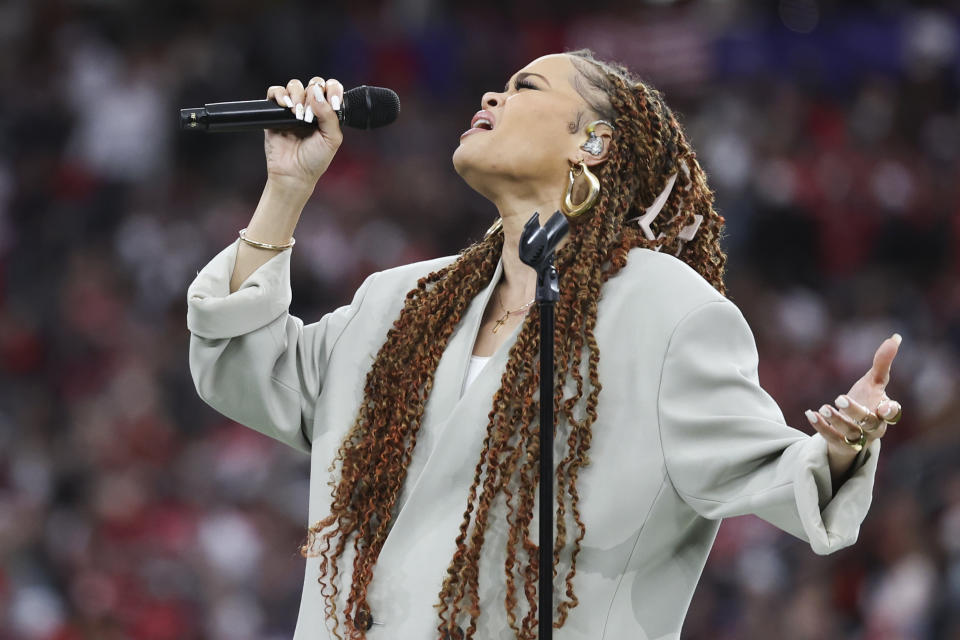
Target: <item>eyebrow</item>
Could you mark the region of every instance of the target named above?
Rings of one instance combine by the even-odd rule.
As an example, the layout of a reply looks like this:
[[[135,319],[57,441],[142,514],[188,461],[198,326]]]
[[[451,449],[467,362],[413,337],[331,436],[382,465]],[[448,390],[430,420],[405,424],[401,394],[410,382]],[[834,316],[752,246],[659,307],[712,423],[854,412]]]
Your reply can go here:
[[[536,76],[544,81],[548,87],[551,86],[549,82],[546,77],[540,74],[532,72],[519,72],[514,81],[518,82],[530,76]],[[510,83],[509,80],[504,88],[504,92],[509,91]]]

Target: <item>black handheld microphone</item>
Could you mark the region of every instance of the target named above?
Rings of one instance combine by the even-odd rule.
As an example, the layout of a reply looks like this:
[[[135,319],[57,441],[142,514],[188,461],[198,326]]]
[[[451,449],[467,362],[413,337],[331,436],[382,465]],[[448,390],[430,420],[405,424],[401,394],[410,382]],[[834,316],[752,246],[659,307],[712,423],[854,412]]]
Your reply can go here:
[[[316,123],[308,123],[297,119],[290,109],[279,105],[273,99],[211,103],[198,108],[180,109],[180,129],[213,132],[224,132],[247,131],[267,129],[316,128]],[[362,129],[372,129],[392,123],[398,116],[400,109],[399,97],[391,89],[362,85],[344,92],[342,108],[336,112],[341,125]]]

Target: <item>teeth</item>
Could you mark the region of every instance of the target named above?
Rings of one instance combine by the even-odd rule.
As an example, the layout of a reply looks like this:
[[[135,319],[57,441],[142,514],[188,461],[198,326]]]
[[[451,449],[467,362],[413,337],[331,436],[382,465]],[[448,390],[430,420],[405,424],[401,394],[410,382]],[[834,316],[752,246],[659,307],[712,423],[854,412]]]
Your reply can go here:
[[[484,124],[486,128],[491,129],[492,129],[492,125],[488,120],[484,119],[480,118],[482,119],[477,119],[474,123],[473,127],[479,127]]]

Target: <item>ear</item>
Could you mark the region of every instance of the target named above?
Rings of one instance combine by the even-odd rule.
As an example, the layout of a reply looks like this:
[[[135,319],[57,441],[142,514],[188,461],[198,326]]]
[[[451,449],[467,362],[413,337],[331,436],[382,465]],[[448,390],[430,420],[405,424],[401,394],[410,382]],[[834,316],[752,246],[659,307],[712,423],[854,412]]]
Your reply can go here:
[[[575,163],[582,159],[588,167],[593,167],[605,161],[608,155],[612,138],[612,128],[604,122],[601,121],[593,123],[593,132],[596,137],[600,141],[601,145],[598,153],[593,153],[594,149],[587,150],[582,147],[592,138],[588,131],[591,125],[587,125],[578,136],[580,141],[576,152],[576,156],[570,160]]]

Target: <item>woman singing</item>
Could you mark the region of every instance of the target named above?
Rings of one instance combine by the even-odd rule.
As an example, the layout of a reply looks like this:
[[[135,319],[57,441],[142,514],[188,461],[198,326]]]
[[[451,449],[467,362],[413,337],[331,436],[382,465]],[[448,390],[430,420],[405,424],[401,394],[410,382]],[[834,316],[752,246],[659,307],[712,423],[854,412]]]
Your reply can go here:
[[[898,334],[879,345],[872,367],[850,390],[806,416],[817,433],[811,436],[788,426],[778,406],[759,385],[753,335],[737,307],[724,296],[722,222],[691,144],[659,93],[622,68],[578,51],[538,58],[512,76],[503,91],[487,92],[452,157],[457,174],[495,206],[500,217],[483,239],[452,256],[373,273],[348,304],[307,325],[288,313],[290,248],[302,208],[342,142],[337,116],[344,88],[333,79],[293,80],[266,93],[317,129],[306,138],[271,130],[264,133],[268,178],[258,208],[241,236],[206,265],[189,288],[190,367],[199,395],[222,414],[312,455],[304,589],[295,638],[535,639],[538,615],[552,615],[557,640],[676,638],[722,518],[753,513],[805,541],[820,555],[854,544],[869,506],[881,437],[902,411],[884,392],[900,340]],[[572,228],[556,255],[561,291],[556,310],[554,611],[537,612],[538,311],[533,302],[537,274],[518,259],[519,232],[534,211],[545,218],[562,207]]]

